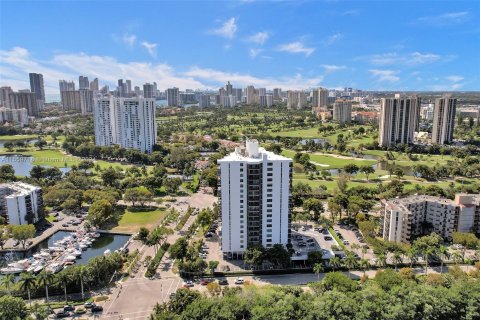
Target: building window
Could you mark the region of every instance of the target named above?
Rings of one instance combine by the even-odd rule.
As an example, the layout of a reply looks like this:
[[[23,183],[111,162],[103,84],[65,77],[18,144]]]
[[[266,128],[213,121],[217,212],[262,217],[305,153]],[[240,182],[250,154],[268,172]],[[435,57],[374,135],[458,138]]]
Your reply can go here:
[[[271,218],[272,216],[272,214],[267,214],[267,218]]]

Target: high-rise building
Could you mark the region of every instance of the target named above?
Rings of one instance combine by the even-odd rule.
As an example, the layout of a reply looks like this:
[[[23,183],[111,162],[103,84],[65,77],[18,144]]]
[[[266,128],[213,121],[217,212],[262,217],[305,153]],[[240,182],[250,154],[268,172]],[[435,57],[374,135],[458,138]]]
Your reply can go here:
[[[154,86],[152,84],[148,83],[147,83],[143,85],[143,92],[144,98],[154,98]]]
[[[201,94],[199,98],[199,107],[202,108],[206,108],[210,106],[210,96],[206,94]]]
[[[7,108],[11,108],[10,101],[10,96],[9,98],[10,93],[13,93],[13,91],[10,86],[0,87],[0,106],[3,107]]]
[[[389,200],[384,202],[384,218],[383,239],[395,242],[410,242],[416,237],[432,233],[433,232],[445,238],[451,237],[454,232],[472,232],[476,233],[480,232],[480,226],[477,221],[480,221],[480,196],[471,194],[457,194],[454,200],[447,199],[433,196],[417,195],[404,198]]]
[[[29,73],[30,84],[30,88],[31,92],[35,93],[39,110],[42,110],[45,102],[45,96],[43,74],[33,73]]]
[[[273,99],[276,100],[281,100],[282,98],[282,92],[281,88],[274,88],[273,91]]]
[[[427,104],[426,106],[422,105],[420,109],[420,118],[425,121],[433,121],[434,108],[434,104]]]
[[[93,112],[94,98],[94,94],[93,90],[87,89],[81,89],[77,92],[79,92],[79,98],[80,110],[82,114],[91,113]]]
[[[137,97],[140,97],[138,96],[142,95],[142,93],[139,86],[135,86],[134,88],[134,92]]]
[[[230,83],[229,81],[228,81],[225,87],[226,93],[226,95],[232,95],[233,93],[233,87]]]
[[[240,88],[233,88],[233,94],[235,97],[236,103],[237,105],[242,102],[242,96],[243,90]]]
[[[43,205],[42,188],[22,182],[13,182],[11,183],[0,184],[0,216],[4,217],[8,224],[15,225],[31,224],[39,221],[43,216]]]
[[[381,107],[379,123],[379,145],[385,147],[392,146],[398,144],[408,144],[413,143],[414,133],[417,127],[418,123],[420,104],[420,98],[416,97],[402,97],[398,95],[394,98],[381,98]]]
[[[434,144],[441,145],[450,143],[453,139],[453,135],[455,122],[456,104],[457,100],[448,95],[441,98],[437,98],[435,101],[433,116],[432,143]]]
[[[265,95],[260,95],[259,98],[259,103],[261,107],[271,107],[273,104],[273,95],[271,94],[267,94]]]
[[[167,105],[170,106],[175,106],[173,107],[179,106],[179,89],[175,87],[174,88],[170,88],[166,90],[167,101]]]
[[[333,115],[333,120],[338,122],[339,123],[343,124],[344,123],[349,123],[351,122],[352,114],[352,102],[349,100],[338,100],[334,102]]]
[[[39,110],[38,105],[37,98],[36,94],[28,91],[10,92],[9,97],[10,109],[27,109],[27,111],[29,116],[39,116]]]
[[[81,111],[80,96],[80,94],[78,90],[73,90],[75,91],[61,91],[61,100],[62,106],[64,111],[68,110],[72,110]],[[84,91],[86,90],[81,90]]]
[[[306,95],[304,91],[293,91],[291,90],[287,92],[287,108],[290,109],[301,109],[307,106],[307,100]]]
[[[99,83],[98,78],[95,78],[94,80],[90,82],[90,90],[94,91],[94,93],[98,92],[99,90]]]
[[[143,98],[120,98],[111,97],[95,99],[94,118],[95,144],[101,146],[109,146],[117,144],[126,149],[136,149],[142,152],[152,152],[154,144],[156,144],[157,130],[155,118],[155,100]]]
[[[132,91],[132,89],[131,80],[126,80],[125,84],[126,88],[125,86],[126,95],[127,97],[131,97]]]
[[[246,105],[247,104],[251,105],[253,104],[257,104],[259,103],[258,99],[258,95],[257,92],[254,87],[250,85],[245,88]]]
[[[157,83],[155,82],[153,82],[153,91],[154,97],[157,97],[158,95],[158,90]]]
[[[328,97],[329,93],[327,89],[322,88],[318,88],[312,91],[312,103],[313,107],[321,107],[319,108],[327,109],[328,103]]]
[[[28,124],[29,121],[27,109],[13,109],[2,107],[0,107],[0,123],[7,123],[5,122],[12,123],[18,125],[22,127]]]
[[[87,76],[79,76],[79,89],[89,89],[90,85],[90,83]]]
[[[75,83],[72,81],[60,80],[59,82],[59,86],[60,92],[65,91],[74,91],[75,89]]]
[[[290,200],[292,165],[292,160],[288,158],[267,151],[259,146],[257,140],[247,140],[244,146],[236,148],[234,152],[219,160],[220,174],[219,200],[222,223],[221,250],[225,253],[236,255],[242,255],[247,248],[252,246],[261,245],[268,248],[276,244],[288,245],[290,238],[291,213]]]
[[[123,79],[118,79],[117,84],[117,97],[125,97],[125,93]]]

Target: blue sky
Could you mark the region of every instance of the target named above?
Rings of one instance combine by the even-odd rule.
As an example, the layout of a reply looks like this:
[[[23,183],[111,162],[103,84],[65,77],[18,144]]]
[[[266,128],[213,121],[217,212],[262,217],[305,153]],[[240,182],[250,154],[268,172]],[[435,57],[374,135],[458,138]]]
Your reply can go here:
[[[10,85],[16,90],[28,87],[28,72],[44,73],[47,93],[58,93],[58,79],[77,80],[80,74],[93,78],[98,77],[101,84],[115,85],[117,78],[131,79],[134,85],[155,81],[161,90],[174,86],[181,88],[217,88],[230,79],[235,88],[252,84],[258,87],[296,89],[324,86],[330,88],[350,87],[375,90],[480,90],[480,1],[249,1],[173,1],[0,1],[0,85]]]

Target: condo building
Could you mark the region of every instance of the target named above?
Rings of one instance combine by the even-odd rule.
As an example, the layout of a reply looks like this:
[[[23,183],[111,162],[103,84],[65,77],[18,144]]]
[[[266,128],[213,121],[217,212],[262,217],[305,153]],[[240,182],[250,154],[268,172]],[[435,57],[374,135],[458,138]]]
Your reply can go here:
[[[174,88],[170,88],[166,90],[167,105],[170,106],[176,107],[180,105],[179,102],[179,89],[175,87]]]
[[[433,111],[433,118],[432,141],[433,144],[441,145],[450,143],[453,139],[454,126],[455,122],[456,104],[456,99],[448,95],[444,97],[436,99]]]
[[[244,146],[237,147],[234,152],[218,160],[220,185],[219,192],[219,202],[222,221],[221,242],[221,248],[224,253],[242,256],[244,251],[251,246],[261,245],[268,248],[276,244],[288,244],[290,240],[291,210],[290,200],[292,167],[292,160],[288,158],[267,151],[259,146],[257,140],[247,140]]]
[[[349,100],[336,100],[334,104],[333,113],[333,120],[336,121],[341,124],[346,123],[350,123],[352,118],[352,102]]]
[[[307,99],[306,95],[304,91],[288,91],[287,94],[287,108],[290,109],[301,109],[307,106]]]
[[[14,182],[8,183],[0,184],[0,215],[7,219],[8,224],[16,225],[20,225],[38,222],[43,214],[43,207],[42,188],[22,182]]]
[[[329,92],[327,89],[323,88],[317,88],[319,89],[314,89],[312,93],[312,106],[326,109],[328,105],[328,98]]]
[[[136,149],[142,152],[151,153],[156,142],[157,132],[155,117],[155,100],[143,98],[120,98],[110,97],[106,98],[95,99],[94,106],[94,121],[95,141],[96,145],[103,146],[120,145],[120,147],[128,149]]]
[[[409,144],[414,142],[414,132],[418,124],[420,104],[420,98],[414,97],[402,97],[398,95],[394,98],[381,98],[381,108],[379,122],[379,145],[385,147],[393,146],[397,144]]]
[[[417,237],[434,232],[445,238],[451,237],[454,232],[480,232],[480,195],[466,194],[457,194],[454,200],[431,196],[421,195],[417,195],[399,199],[384,201],[384,221],[383,236],[384,240],[396,242],[410,242]]]

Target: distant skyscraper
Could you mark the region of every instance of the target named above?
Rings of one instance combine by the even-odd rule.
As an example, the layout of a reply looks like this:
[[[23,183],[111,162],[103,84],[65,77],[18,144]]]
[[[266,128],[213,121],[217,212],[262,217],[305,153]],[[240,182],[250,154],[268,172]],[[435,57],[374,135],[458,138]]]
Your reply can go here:
[[[301,91],[293,91],[291,90],[287,92],[287,108],[290,109],[301,109],[307,106],[307,100],[305,92],[300,90]]]
[[[80,110],[82,114],[90,113],[93,112],[94,96],[93,90],[87,89],[81,89],[77,92],[79,92],[79,96]]]
[[[88,78],[89,77],[83,76],[79,76],[79,89],[89,89],[90,85]]]
[[[4,122],[12,123],[21,127],[27,125],[29,121],[27,108],[26,110],[25,108],[19,109],[13,109],[2,107],[0,107],[0,123],[6,123]]]
[[[28,91],[13,92],[9,93],[9,100],[11,109],[27,109],[28,115],[31,116],[39,116],[39,109],[36,94]]]
[[[453,140],[453,136],[455,120],[456,106],[456,99],[451,97],[452,96],[448,95],[441,98],[436,98],[435,103],[433,117],[432,144],[436,144],[441,145],[449,143]]]
[[[318,89],[313,90],[313,99],[312,103],[313,107],[318,107],[326,109],[328,104],[328,97],[329,93],[327,89],[322,88],[318,88]]]
[[[233,93],[233,87],[230,83],[229,81],[228,81],[225,87],[226,91],[226,95],[232,95]]]
[[[152,85],[153,84],[147,83],[143,85],[143,94],[144,98],[154,98],[154,86]]]
[[[282,92],[281,88],[274,88],[273,91],[273,99],[276,100],[281,100],[282,98]]]
[[[408,144],[413,143],[414,133],[418,123],[420,104],[420,98],[414,97],[405,97],[397,96],[394,98],[381,98],[381,105],[379,133],[379,145],[384,147],[393,146],[397,144]]]
[[[125,92],[127,97],[130,97],[132,93],[132,89],[131,80],[126,80],[125,85],[126,86],[125,89],[126,89]]]
[[[166,90],[167,101],[167,105],[170,106],[175,106],[173,107],[179,106],[179,89],[175,87],[174,88],[170,88]]]
[[[123,79],[118,79],[117,84],[118,84],[117,89],[117,96],[120,97],[124,97],[125,95]]]
[[[13,91],[11,88],[11,87],[6,86],[0,88],[0,106],[2,107],[11,108],[10,103],[9,93],[13,93]]]
[[[90,89],[95,92],[98,92],[99,90],[99,85],[98,78],[95,78],[94,80],[90,82]]]
[[[333,120],[338,122],[339,123],[343,124],[344,123],[349,123],[351,122],[352,114],[352,102],[348,100],[338,100],[334,103],[333,116]]]
[[[73,91],[62,91],[61,94],[61,100],[63,108],[64,111],[71,110],[81,111],[80,97],[80,93],[77,89]]]
[[[42,110],[45,102],[45,96],[43,74],[33,73],[29,73],[30,83],[30,88],[31,92],[35,93],[39,110]]]
[[[94,114],[94,121],[95,143],[100,146],[110,146],[116,144],[123,148],[130,149],[136,149],[142,152],[152,152],[154,146],[156,142],[157,130],[155,118],[155,100],[143,98],[118,98],[111,97],[105,98],[95,99]]]
[[[243,90],[240,88],[233,88],[233,94],[235,97],[236,103],[238,104],[242,102],[242,94]]]
[[[59,83],[59,88],[61,92],[64,91],[74,91],[75,89],[75,83],[72,81],[60,80]]]
[[[141,95],[141,91],[139,86],[135,86],[134,89],[135,94],[137,97]]]
[[[156,97],[157,97],[158,93],[158,89],[157,84],[156,82],[153,82],[153,96]]]
[[[250,105],[259,103],[257,93],[254,87],[250,85],[245,88],[246,104],[250,104]]]
[[[210,106],[210,96],[205,94],[202,94],[199,99],[199,107],[202,108],[206,108]]]

